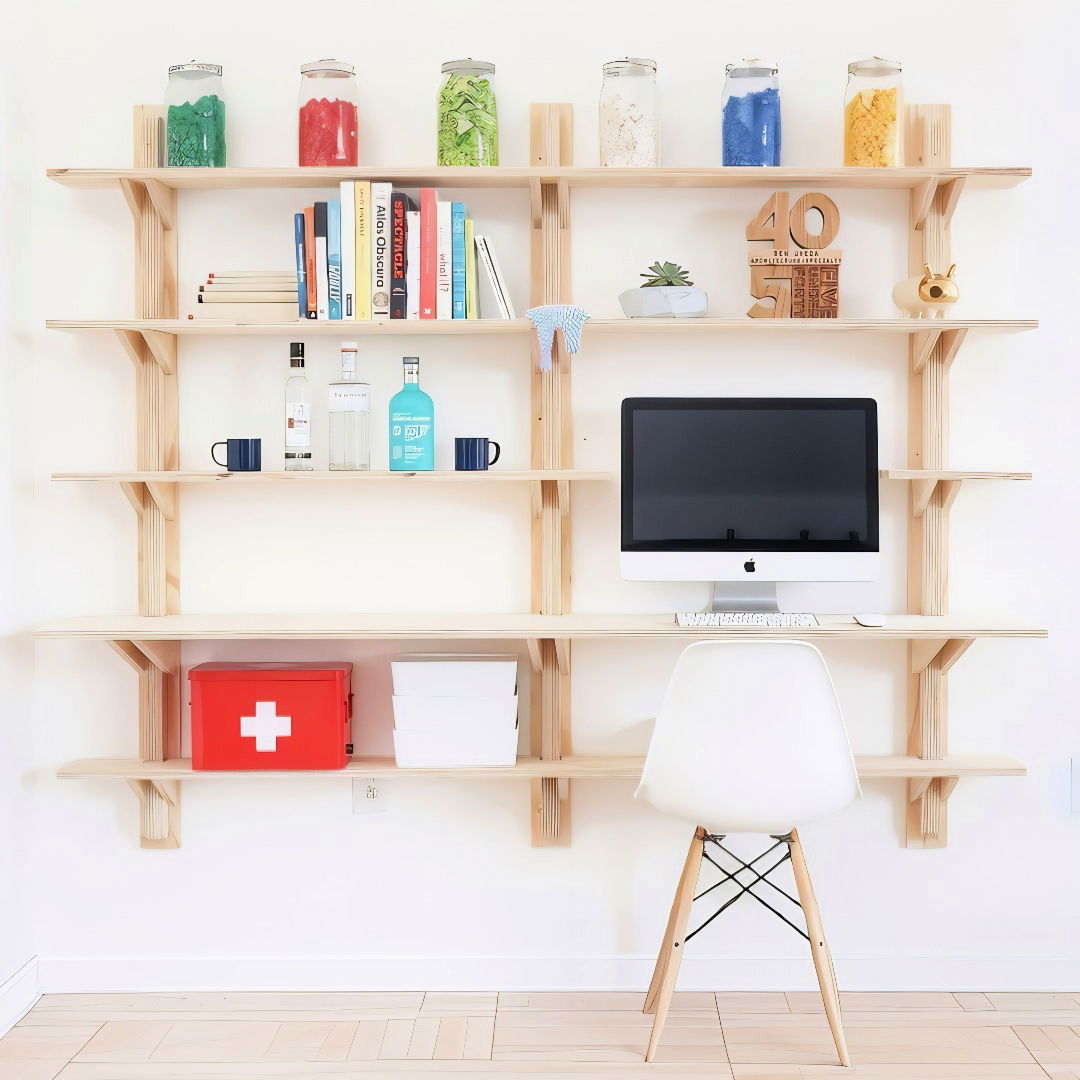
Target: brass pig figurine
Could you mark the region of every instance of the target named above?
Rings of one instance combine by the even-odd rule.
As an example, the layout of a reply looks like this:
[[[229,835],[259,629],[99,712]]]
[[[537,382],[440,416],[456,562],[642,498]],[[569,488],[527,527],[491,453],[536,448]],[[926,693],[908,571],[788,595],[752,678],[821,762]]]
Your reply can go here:
[[[892,296],[896,306],[912,317],[942,318],[947,305],[955,303],[959,295],[958,287],[954,279],[956,264],[952,265],[946,275],[935,274],[928,264],[924,264],[924,272],[922,277],[912,277],[898,283],[894,288]]]

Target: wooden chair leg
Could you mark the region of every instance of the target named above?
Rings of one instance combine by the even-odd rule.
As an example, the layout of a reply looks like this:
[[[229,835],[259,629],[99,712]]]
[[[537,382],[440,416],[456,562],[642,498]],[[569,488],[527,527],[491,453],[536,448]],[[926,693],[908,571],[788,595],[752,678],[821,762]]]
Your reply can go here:
[[[659,951],[643,1009],[645,1013],[655,1012],[655,1001],[670,954],[680,897],[688,887],[692,895],[699,875],[705,831],[699,827],[692,838],[676,890],[674,895],[664,936]]]
[[[698,826],[691,843],[676,892],[667,928],[644,1011],[654,1011],[655,1015],[645,1059],[649,1063],[654,1059],[669,1010],[678,974],[684,938],[700,870],[704,841],[707,832]]]
[[[792,830],[788,841],[796,887],[805,918],[813,960],[826,1015],[841,1065],[851,1066],[842,1026],[839,995],[831,956],[825,937],[820,914],[813,890],[804,855],[796,830]]]

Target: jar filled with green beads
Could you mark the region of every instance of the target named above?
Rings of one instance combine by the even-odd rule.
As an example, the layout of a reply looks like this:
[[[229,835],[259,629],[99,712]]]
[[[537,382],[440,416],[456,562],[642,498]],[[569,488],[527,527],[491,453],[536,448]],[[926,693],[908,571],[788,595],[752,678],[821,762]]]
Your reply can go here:
[[[167,110],[166,128],[167,136],[167,166],[226,167],[225,106],[221,65],[191,62],[170,67],[165,99]]]
[[[438,107],[438,165],[443,166],[498,166],[498,135],[495,92],[493,84],[494,64],[469,59],[446,62],[441,68],[444,79],[439,92]]]

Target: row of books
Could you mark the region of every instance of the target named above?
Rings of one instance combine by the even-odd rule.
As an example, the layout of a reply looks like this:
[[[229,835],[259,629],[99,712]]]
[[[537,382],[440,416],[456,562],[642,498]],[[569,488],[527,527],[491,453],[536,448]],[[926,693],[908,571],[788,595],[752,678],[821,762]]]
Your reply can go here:
[[[298,315],[302,318],[350,321],[380,319],[463,319],[480,317],[480,274],[488,280],[499,318],[514,319],[514,309],[490,239],[476,233],[463,203],[438,200],[435,188],[420,188],[417,200],[386,182],[348,181],[340,183],[340,199],[318,201],[294,215]]]

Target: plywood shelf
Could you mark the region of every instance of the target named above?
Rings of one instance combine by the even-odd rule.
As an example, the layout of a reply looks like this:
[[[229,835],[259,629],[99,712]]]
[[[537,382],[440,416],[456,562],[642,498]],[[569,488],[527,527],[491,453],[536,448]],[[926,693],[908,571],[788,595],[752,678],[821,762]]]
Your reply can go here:
[[[49,178],[66,186],[85,188],[119,188],[122,182],[138,184],[156,183],[167,189],[237,189],[330,188],[349,180],[384,180],[398,187],[440,186],[450,188],[532,188],[539,184],[557,184],[572,188],[707,188],[796,186],[917,190],[931,183],[943,185],[958,179],[973,187],[1013,187],[1032,176],[1029,167],[915,168],[809,168],[797,167],[579,168],[551,166],[538,167],[404,167],[312,168],[132,168],[110,169],[53,168],[46,171]]]
[[[393,758],[352,759],[342,770],[274,771],[193,771],[189,758],[145,763],[134,759],[87,759],[70,762],[59,769],[57,775],[64,779],[97,779],[167,781],[188,780],[264,780],[434,778],[486,780],[553,778],[560,779],[639,779],[644,761],[641,756],[573,756],[554,761],[529,757],[519,758],[515,766],[499,768],[465,768],[408,769],[398,767]],[[952,755],[936,762],[904,755],[856,756],[857,768],[861,779],[992,776],[1026,776],[1026,766],[1011,758],[998,755]]]
[[[66,619],[46,624],[35,631],[37,637],[128,641],[237,640],[558,640],[611,639],[744,640],[755,637],[813,640],[919,640],[940,641],[983,638],[1046,638],[1047,631],[1008,617],[890,615],[884,627],[862,627],[849,616],[821,615],[819,627],[791,629],[752,627],[710,629],[678,627],[670,614],[392,614],[251,614],[187,614],[152,616],[97,616]]]
[[[54,473],[51,479],[59,481],[92,482],[199,484],[210,482],[257,483],[286,482],[292,484],[319,484],[328,482],[445,483],[495,484],[504,482],[587,481],[610,480],[614,474],[605,471],[568,469],[505,470],[494,468],[488,470],[468,471],[437,470],[429,472],[371,471],[324,471],[298,472],[264,471],[257,472],[141,471]]]
[[[454,336],[478,334],[527,335],[533,326],[528,319],[420,320],[357,321],[298,320],[294,322],[248,323],[209,320],[161,319],[136,320],[120,319],[112,320],[47,320],[46,328],[67,331],[96,330],[193,336],[278,336],[282,337],[355,336]],[[694,319],[655,319],[593,318],[585,326],[585,336],[616,334],[649,335],[675,333],[716,333],[747,331],[758,333],[886,333],[909,335],[928,334],[927,321],[895,317],[819,319],[752,319],[742,314],[725,317]],[[1037,320],[1011,319],[934,320],[934,331],[979,330],[1002,332],[1017,332],[1037,329]]]
[[[526,335],[533,326],[527,318],[512,319],[441,319],[343,321],[339,320],[303,320],[262,323],[239,323],[225,320],[187,319],[46,320],[46,328],[68,331],[97,330],[191,336],[221,336],[344,337],[456,336],[477,334]]]
[[[955,500],[964,482],[991,480],[1032,480],[1032,474],[1028,472],[955,470],[948,469],[885,469],[880,474],[883,479],[904,481],[912,483],[911,512],[914,517],[922,516],[938,491],[941,492],[940,506],[943,512],[947,512]]]

